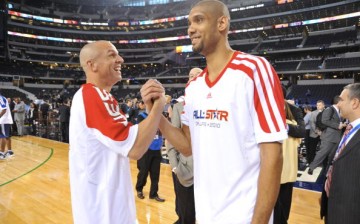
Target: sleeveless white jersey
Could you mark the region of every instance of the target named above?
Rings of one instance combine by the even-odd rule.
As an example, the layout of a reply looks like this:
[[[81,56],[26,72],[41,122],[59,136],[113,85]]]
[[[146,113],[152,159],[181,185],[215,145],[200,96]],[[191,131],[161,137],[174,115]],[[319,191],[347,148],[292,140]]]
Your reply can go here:
[[[70,122],[70,141],[69,164],[71,195],[74,224],[96,224],[103,223],[120,224],[127,223],[132,224],[136,223],[136,213],[135,202],[129,164],[128,153],[132,147],[135,141],[138,129],[137,125],[132,126],[127,121],[125,116],[121,113],[117,102],[110,93],[98,88],[91,84],[85,84],[75,94],[72,102]]]
[[[6,110],[6,112],[1,116],[0,120],[0,124],[13,124],[13,121],[11,113],[9,104],[6,98],[5,97],[0,95],[0,112],[4,110]]]
[[[257,195],[257,184],[260,167],[260,150],[259,143],[281,141],[287,138],[285,123],[284,101],[281,86],[277,74],[271,66],[265,59],[239,52],[235,52],[230,62],[213,83],[209,81],[206,68],[202,73],[189,83],[185,90],[185,104],[182,116],[182,122],[190,128],[192,148],[194,163],[194,180],[195,200],[197,221],[201,224],[242,224],[251,222]]]

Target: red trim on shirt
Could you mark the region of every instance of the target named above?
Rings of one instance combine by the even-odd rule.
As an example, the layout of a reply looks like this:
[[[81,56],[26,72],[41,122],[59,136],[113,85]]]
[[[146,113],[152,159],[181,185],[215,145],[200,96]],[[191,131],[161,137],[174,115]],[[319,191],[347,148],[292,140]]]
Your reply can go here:
[[[86,120],[86,123],[89,128],[93,128],[98,130],[104,135],[114,140],[118,141],[122,141],[127,139],[129,132],[129,128],[131,127],[131,123],[128,123],[126,117],[122,113],[116,100],[111,94],[104,90],[102,90],[92,84],[88,83],[83,85],[83,89],[82,92],[84,104]]]
[[[266,119],[265,115],[265,111],[260,102],[260,98],[258,88],[260,88],[263,90],[265,101],[266,99],[266,104],[270,113],[271,119],[277,132],[280,131],[280,125],[277,120],[275,116],[275,112],[274,111],[278,110],[282,117],[282,121],[285,125],[286,120],[285,118],[284,103],[281,86],[277,74],[274,69],[268,63],[264,58],[258,57],[266,71],[264,75],[261,71],[259,67],[259,63],[254,60],[250,58],[239,58],[236,60],[245,60],[253,64],[256,68],[257,73],[260,81],[260,86],[254,86],[254,106],[258,116],[259,122],[261,127],[266,133],[270,133],[270,127]],[[264,76],[267,76],[275,98],[276,106],[270,104],[268,93],[265,86]],[[254,81],[254,71],[249,67],[243,64],[238,65],[232,64],[235,69],[241,70],[245,73]],[[271,67],[271,71],[269,71],[267,65]],[[245,56],[247,54],[242,54]]]
[[[206,70],[205,77],[205,81],[209,88],[212,88],[221,78],[227,69],[227,68],[231,66],[230,65],[233,60],[239,53],[240,52],[235,51],[232,56],[228,63],[219,74],[216,79],[212,82],[210,81],[208,72],[207,71],[207,67]]]

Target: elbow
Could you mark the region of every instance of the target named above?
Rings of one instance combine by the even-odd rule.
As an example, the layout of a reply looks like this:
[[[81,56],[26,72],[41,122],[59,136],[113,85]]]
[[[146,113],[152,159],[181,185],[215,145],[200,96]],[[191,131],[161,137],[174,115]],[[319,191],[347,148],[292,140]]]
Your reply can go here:
[[[193,154],[190,152],[186,152],[188,153],[183,153],[184,156],[187,157],[191,156]]]
[[[145,150],[137,150],[134,148],[133,148],[129,151],[128,156],[129,158],[134,160],[138,160],[141,159],[145,152]]]
[[[188,148],[181,150],[181,153],[186,157],[191,156],[192,155],[192,151],[191,148]]]
[[[142,156],[143,155],[137,154],[131,154],[130,156],[130,153],[128,157],[133,160],[139,160]]]

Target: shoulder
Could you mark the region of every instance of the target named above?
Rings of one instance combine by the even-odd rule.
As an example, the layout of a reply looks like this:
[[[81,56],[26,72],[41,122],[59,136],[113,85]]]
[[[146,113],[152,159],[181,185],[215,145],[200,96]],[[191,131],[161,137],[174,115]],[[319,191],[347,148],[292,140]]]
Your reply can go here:
[[[175,104],[174,103],[173,110],[181,110],[183,107],[183,102],[179,102]]]
[[[330,106],[328,107],[322,111],[324,114],[330,114],[334,112],[335,108],[332,106]]]
[[[190,80],[189,81],[186,85],[185,88],[186,89],[190,86],[194,86],[194,85],[199,83],[204,80],[205,76],[207,72],[207,68],[205,68],[202,72],[192,79]]]
[[[236,52],[235,56],[234,57],[231,62],[231,64],[236,64],[234,65],[242,64],[250,66],[250,65],[255,66],[261,66],[270,64],[264,57],[253,55],[241,52]]]
[[[266,59],[262,57],[244,53],[242,52],[238,52],[229,64],[229,68],[233,71],[238,72],[240,71],[248,76],[253,80],[256,80],[265,81],[270,79],[272,81],[274,76],[277,76],[275,71],[272,67],[270,63]]]
[[[299,107],[289,103],[288,104],[292,112],[301,113],[302,113],[302,111]]]
[[[96,87],[93,85],[88,83],[83,85],[82,84],[81,88],[83,95],[89,94],[93,94],[96,93]]]

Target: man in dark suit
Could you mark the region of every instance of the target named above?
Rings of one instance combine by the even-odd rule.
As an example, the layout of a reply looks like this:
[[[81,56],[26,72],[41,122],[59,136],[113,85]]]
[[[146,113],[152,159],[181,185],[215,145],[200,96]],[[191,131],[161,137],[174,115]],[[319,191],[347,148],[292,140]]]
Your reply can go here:
[[[41,119],[42,123],[46,126],[47,126],[48,113],[50,108],[50,105],[49,105],[47,100],[45,101],[41,104],[40,103]]]
[[[321,141],[320,150],[316,154],[314,159],[309,166],[308,174],[312,175],[314,169],[320,165],[325,161],[325,164],[330,153],[335,150],[341,138],[342,129],[347,125],[341,122],[342,120],[340,116],[338,105],[340,98],[339,96],[335,96],[333,100],[333,105],[325,109],[322,113],[322,122],[327,128],[323,130],[320,136]]]
[[[336,224],[341,223],[352,224],[356,224],[360,223],[360,171],[360,130],[360,83],[356,83],[345,86],[340,96],[340,101],[338,105],[341,113],[341,116],[349,120],[352,127],[348,135],[343,136],[337,149],[334,157],[330,159],[332,172],[328,172],[327,177],[326,184],[328,192],[322,194],[328,194],[327,211],[326,224]],[[326,206],[326,204],[322,203],[322,207]],[[343,145],[345,143],[345,147],[339,147]]]
[[[59,118],[61,134],[62,138],[62,142],[68,143],[69,141],[69,131],[70,113],[70,106],[68,105],[68,101],[66,98],[60,105],[58,111],[59,109]]]
[[[14,113],[13,111],[15,107],[15,103],[16,104],[14,100],[10,98],[7,98],[9,105],[11,113],[12,118],[14,119]],[[17,127],[15,122],[13,122],[13,124],[11,126],[11,135],[14,135],[16,133],[17,135]]]

